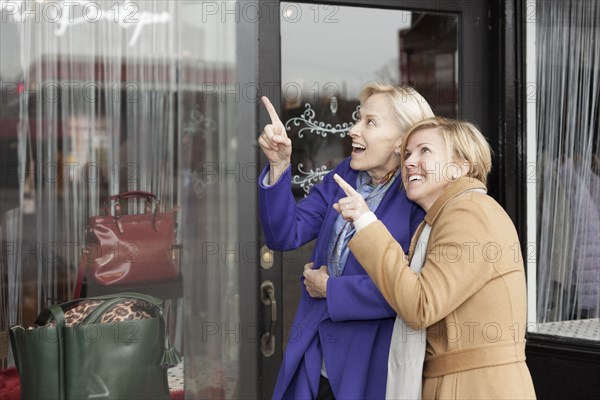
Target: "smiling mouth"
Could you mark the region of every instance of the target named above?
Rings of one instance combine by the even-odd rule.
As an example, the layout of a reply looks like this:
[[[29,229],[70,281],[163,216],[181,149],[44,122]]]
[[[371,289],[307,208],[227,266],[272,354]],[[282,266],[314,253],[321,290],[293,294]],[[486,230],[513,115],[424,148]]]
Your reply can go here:
[[[420,175],[412,175],[408,177],[408,181],[409,183],[417,181],[422,182],[424,181],[424,177]]]
[[[360,154],[366,150],[366,147],[363,145],[356,143],[352,143],[352,154]]]

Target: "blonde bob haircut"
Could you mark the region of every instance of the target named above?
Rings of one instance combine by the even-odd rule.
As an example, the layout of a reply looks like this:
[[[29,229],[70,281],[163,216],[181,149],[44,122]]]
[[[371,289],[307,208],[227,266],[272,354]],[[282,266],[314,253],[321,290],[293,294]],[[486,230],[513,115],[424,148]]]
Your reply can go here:
[[[491,149],[487,141],[483,135],[472,123],[440,117],[435,117],[420,121],[412,126],[410,128],[404,137],[401,146],[401,165],[403,165],[406,158],[405,154],[407,144],[411,137],[417,132],[427,129],[436,129],[442,136],[446,145],[448,160],[458,163],[467,163],[469,168],[466,175],[473,178],[477,179],[486,184],[488,175],[491,170],[491,160],[492,154]]]
[[[408,130],[410,126],[423,119],[434,117],[431,107],[425,99],[413,88],[407,85],[399,86],[394,86],[377,83],[370,83],[363,87],[358,96],[362,105],[369,97],[375,94],[383,94],[392,106],[398,119],[400,126],[402,130],[401,135]]]

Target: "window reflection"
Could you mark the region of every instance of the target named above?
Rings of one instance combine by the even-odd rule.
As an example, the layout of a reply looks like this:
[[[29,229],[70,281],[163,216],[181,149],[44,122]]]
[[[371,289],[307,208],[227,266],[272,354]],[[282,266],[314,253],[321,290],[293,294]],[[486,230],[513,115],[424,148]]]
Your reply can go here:
[[[598,319],[600,315],[600,190],[599,124],[600,83],[596,59],[600,56],[600,47],[594,41],[598,29],[589,24],[599,16],[599,9],[589,2],[574,2],[568,7],[558,2],[538,2],[536,18],[536,38],[537,80],[536,84],[537,132],[537,163],[527,170],[535,179],[538,193],[537,210],[529,210],[537,214],[538,238],[536,252],[538,266],[537,281],[537,312],[538,332],[574,337],[571,327],[579,324],[561,323],[568,320],[593,319],[582,325],[587,327],[587,338],[598,341]],[[579,57],[585,52],[587,57]]]
[[[359,104],[358,93],[365,84],[372,81],[395,85],[410,83],[426,98],[436,114],[453,118],[458,115],[458,16],[420,13],[397,10],[282,2],[281,39],[282,65],[282,117],[292,141],[293,192],[299,200],[336,165],[351,153],[351,141],[347,134],[355,119],[354,114]],[[297,282],[313,245],[309,244],[301,249],[302,258],[295,254],[283,259],[299,261],[284,264],[284,326],[291,324],[300,292]]]
[[[235,245],[239,244],[237,224],[237,176],[222,172],[236,170],[237,104],[234,97],[225,95],[234,88],[237,67],[235,18],[223,23],[220,14],[203,14],[205,2],[193,0],[175,2],[171,0],[74,2],[63,7],[63,2],[27,1],[28,18],[13,8],[20,3],[0,1],[0,89],[0,154],[3,174],[0,189],[0,237],[3,243],[0,261],[0,327],[31,323],[46,305],[67,301],[72,298],[88,217],[103,214],[106,196],[130,190],[142,190],[156,194],[164,211],[180,205],[177,239],[183,244],[181,268],[184,274],[184,296],[161,282],[153,294],[167,299],[166,316],[173,343],[185,353],[186,397],[233,397],[239,380],[239,340],[221,341],[220,328],[235,329],[239,321],[238,260]],[[103,17],[80,19],[86,5]],[[220,329],[209,337],[197,333],[213,327]],[[1,351],[0,367],[13,364]],[[140,212],[139,207],[129,204],[129,212]],[[185,389],[180,379],[177,390]]]
[[[295,15],[282,18],[282,81],[283,117],[293,144],[292,162],[294,166],[295,194],[300,198],[333,167],[351,152],[350,141],[344,139],[354,120],[353,115],[359,103],[358,92],[364,84],[373,81],[395,85],[410,83],[426,98],[436,114],[456,118],[458,110],[457,16],[355,7],[326,6],[283,2],[281,7]],[[366,35],[358,26],[378,26]],[[331,24],[323,22],[324,15],[329,15]]]

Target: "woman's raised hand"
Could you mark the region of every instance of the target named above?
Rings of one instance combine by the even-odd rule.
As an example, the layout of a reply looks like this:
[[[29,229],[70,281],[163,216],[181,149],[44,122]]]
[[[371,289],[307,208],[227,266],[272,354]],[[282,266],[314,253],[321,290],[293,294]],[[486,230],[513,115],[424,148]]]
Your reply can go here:
[[[269,183],[272,184],[278,180],[281,175],[287,168],[290,164],[292,151],[292,141],[288,138],[286,130],[270,100],[265,95],[261,99],[271,119],[271,124],[267,124],[258,139],[258,143],[270,164],[269,179]]]

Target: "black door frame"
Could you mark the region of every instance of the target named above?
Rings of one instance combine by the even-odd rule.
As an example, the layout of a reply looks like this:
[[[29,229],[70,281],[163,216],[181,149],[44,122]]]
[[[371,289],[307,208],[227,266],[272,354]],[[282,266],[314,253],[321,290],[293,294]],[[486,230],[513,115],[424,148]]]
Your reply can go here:
[[[521,241],[521,249],[526,255],[526,176],[527,172],[525,119],[524,18],[524,0],[364,0],[325,1],[313,0],[296,2],[323,5],[397,9],[426,12],[455,13],[461,20],[459,31],[460,58],[459,63],[459,117],[474,122],[488,138],[494,153],[492,170],[488,184],[489,193],[503,206],[515,224]],[[261,94],[269,96],[278,110],[281,103],[281,69],[280,4],[271,0],[259,0],[262,12],[258,28],[258,80]],[[258,349],[257,359],[259,377],[257,398],[270,397],[282,357],[281,340],[284,328],[279,325],[276,335],[277,344],[273,356],[263,357]],[[258,266],[259,284],[268,279],[275,284],[275,295],[277,299],[282,299],[282,255],[277,251],[274,256],[274,267],[266,270]],[[271,121],[258,101],[256,107],[257,119],[256,132],[260,131],[265,124]],[[266,310],[258,311],[261,329],[265,329]],[[283,314],[280,306],[277,311],[277,320],[282,321]],[[263,163],[264,159],[261,154],[256,157]],[[256,305],[260,308],[260,301],[256,297]]]

